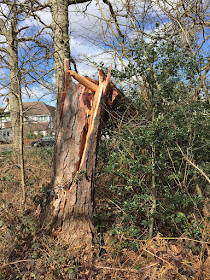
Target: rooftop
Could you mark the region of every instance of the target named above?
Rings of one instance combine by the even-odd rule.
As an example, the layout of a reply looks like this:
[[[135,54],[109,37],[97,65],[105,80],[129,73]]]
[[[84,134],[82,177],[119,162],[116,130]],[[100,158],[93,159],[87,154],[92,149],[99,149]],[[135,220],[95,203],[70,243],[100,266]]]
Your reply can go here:
[[[52,106],[48,105],[41,101],[37,102],[23,102],[23,112],[25,116],[32,115],[55,115],[55,110],[56,108]]]

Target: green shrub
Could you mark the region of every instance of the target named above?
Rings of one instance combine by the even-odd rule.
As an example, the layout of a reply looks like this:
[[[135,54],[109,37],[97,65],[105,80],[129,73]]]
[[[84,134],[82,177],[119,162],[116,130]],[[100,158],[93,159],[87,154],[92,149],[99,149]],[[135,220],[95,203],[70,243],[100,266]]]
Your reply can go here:
[[[201,173],[187,161],[183,157],[182,152],[208,175],[209,170],[208,157],[210,123],[209,118],[209,106],[205,100],[196,100],[193,96],[197,82],[197,69],[201,67],[202,57],[198,58],[192,57],[186,52],[180,49],[176,42],[154,41],[149,43],[143,42],[137,42],[132,46],[133,56],[133,64],[129,64],[123,72],[114,71],[113,75],[126,81],[130,84],[129,89],[125,88],[126,101],[129,103],[126,112],[119,109],[118,115],[123,115],[118,124],[110,122],[108,126],[111,130],[109,141],[101,141],[99,152],[100,159],[105,164],[104,173],[115,175],[115,179],[108,187],[112,191],[115,203],[123,210],[116,215],[121,216],[123,231],[129,231],[131,236],[140,235],[139,227],[143,233],[151,227],[157,232],[161,232],[168,235],[180,235],[185,233],[191,237],[201,237],[203,228],[203,204],[208,191],[206,187],[207,183]],[[139,76],[144,86],[143,90],[148,99],[147,103],[143,100],[140,87],[136,79],[131,79],[137,75]],[[198,196],[197,187],[202,191],[202,197]]]

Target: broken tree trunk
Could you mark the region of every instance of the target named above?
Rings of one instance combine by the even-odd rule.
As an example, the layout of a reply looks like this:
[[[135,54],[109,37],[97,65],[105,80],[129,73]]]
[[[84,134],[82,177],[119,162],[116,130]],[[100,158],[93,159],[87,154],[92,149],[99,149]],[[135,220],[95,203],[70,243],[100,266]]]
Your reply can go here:
[[[91,220],[93,212],[94,183],[95,175],[97,152],[101,129],[101,119],[103,118],[104,108],[106,104],[110,106],[120,93],[111,82],[110,77],[110,69],[107,76],[99,69],[99,82],[93,81],[87,77],[83,77],[68,69],[68,61],[65,61],[65,75],[60,79],[59,92],[57,106],[57,122],[54,161],[54,172],[51,185],[50,198],[46,206],[44,216],[45,224],[50,222],[50,226],[67,242],[72,246],[88,246],[92,245],[93,239],[93,229]],[[72,82],[71,77],[77,80],[78,84]]]

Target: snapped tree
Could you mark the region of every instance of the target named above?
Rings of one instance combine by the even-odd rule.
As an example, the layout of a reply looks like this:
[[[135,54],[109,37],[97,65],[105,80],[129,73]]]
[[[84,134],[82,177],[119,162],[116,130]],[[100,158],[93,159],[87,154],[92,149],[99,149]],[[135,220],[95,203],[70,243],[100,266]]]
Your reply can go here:
[[[44,223],[58,231],[63,239],[71,245],[82,245],[91,246],[93,239],[93,230],[92,223],[94,187],[97,153],[98,145],[100,137],[101,125],[101,121],[103,118],[106,106],[110,106],[116,101],[116,97],[122,95],[110,80],[111,68],[106,76],[103,71],[99,70],[99,82],[92,80],[87,77],[82,77],[75,72],[68,69],[68,59],[65,62],[65,75],[60,78],[59,83],[59,87],[56,130],[56,140],[54,156],[54,169],[52,181],[47,192],[51,195],[48,198],[48,202],[43,213]],[[71,76],[79,82],[77,85],[71,81]]]

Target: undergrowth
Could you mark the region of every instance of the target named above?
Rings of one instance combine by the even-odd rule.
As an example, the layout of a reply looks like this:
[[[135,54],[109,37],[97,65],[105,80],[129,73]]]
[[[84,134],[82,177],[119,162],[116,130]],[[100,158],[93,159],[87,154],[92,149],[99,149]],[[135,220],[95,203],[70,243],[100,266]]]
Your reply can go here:
[[[96,195],[95,224],[98,234],[98,242],[94,246],[91,254],[87,256],[84,251],[69,246],[60,242],[40,229],[39,220],[39,205],[45,185],[50,182],[52,167],[52,150],[38,149],[26,149],[25,153],[26,163],[26,185],[27,195],[25,213],[21,213],[21,188],[18,170],[11,152],[2,152],[0,156],[0,190],[1,196],[0,219],[0,279],[53,279],[144,279],[209,279],[210,275],[209,267],[209,248],[206,240],[209,230],[207,222],[203,232],[203,239],[196,240],[183,234],[178,237],[166,237],[158,233],[152,240],[147,238],[148,232],[143,230],[135,224],[119,206],[116,202],[112,191],[107,189],[107,181],[116,179],[104,176],[97,178]]]

